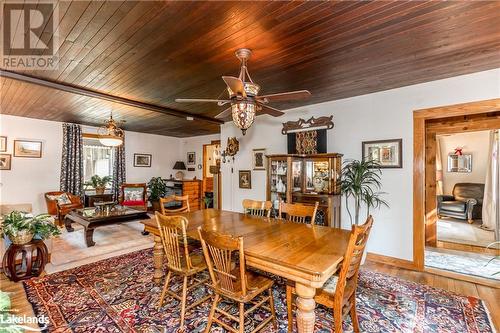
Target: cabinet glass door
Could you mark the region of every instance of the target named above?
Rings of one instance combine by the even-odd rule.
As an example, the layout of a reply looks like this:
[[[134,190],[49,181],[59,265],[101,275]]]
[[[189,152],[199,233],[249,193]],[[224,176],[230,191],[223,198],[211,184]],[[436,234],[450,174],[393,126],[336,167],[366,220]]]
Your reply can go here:
[[[329,192],[330,185],[329,174],[330,173],[328,160],[305,160],[306,188],[306,192],[322,193]]]
[[[302,190],[302,183],[303,179],[302,174],[302,161],[300,160],[293,160],[292,163],[292,179],[293,183],[292,186],[292,191],[295,192],[301,192]]]
[[[270,185],[271,201],[275,209],[279,209],[279,200],[286,201],[287,185],[288,187],[287,180],[288,165],[286,160],[271,160]]]

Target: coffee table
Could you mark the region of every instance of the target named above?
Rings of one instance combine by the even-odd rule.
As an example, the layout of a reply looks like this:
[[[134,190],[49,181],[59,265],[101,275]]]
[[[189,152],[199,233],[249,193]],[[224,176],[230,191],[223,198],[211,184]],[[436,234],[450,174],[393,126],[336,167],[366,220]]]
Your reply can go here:
[[[108,211],[103,211],[93,207],[73,210],[65,216],[65,226],[68,232],[73,232],[74,230],[70,223],[74,222],[79,224],[84,227],[86,245],[89,247],[94,246],[93,236],[94,230],[98,227],[114,224],[117,224],[137,219],[143,219],[148,218],[147,212],[138,210],[131,208],[117,205]]]

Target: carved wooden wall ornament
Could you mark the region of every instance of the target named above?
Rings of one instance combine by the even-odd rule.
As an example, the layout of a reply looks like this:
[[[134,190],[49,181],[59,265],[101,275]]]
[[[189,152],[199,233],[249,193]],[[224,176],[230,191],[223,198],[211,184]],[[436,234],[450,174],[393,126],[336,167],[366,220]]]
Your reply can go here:
[[[329,116],[324,116],[316,118],[312,117],[307,120],[301,118],[297,121],[290,121],[283,123],[282,134],[285,135],[289,132],[293,131],[297,132],[298,131],[304,131],[313,129],[317,128],[321,128],[332,129],[334,126],[333,119],[333,115]]]

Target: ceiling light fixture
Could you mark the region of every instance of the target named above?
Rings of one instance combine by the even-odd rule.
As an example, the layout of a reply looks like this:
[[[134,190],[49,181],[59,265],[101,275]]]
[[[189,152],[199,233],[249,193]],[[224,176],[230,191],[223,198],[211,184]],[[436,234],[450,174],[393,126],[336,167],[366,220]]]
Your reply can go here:
[[[101,144],[105,146],[114,147],[121,146],[124,141],[124,131],[119,127],[117,123],[113,118],[113,117],[111,112],[110,119],[106,121],[104,126],[100,127],[98,131],[98,137]]]

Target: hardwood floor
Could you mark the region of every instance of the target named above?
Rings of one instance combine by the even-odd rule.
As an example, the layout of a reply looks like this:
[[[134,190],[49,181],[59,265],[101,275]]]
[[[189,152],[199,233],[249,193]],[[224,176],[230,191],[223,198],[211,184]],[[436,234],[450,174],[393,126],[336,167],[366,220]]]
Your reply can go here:
[[[460,294],[476,297],[484,300],[487,306],[494,324],[497,331],[500,330],[500,289],[485,286],[436,275],[426,272],[419,272],[400,268],[370,261],[367,261],[364,268],[399,277],[399,278],[443,289]],[[27,300],[22,284],[10,282],[3,274],[0,274],[0,283],[2,291],[10,293],[12,307],[18,315],[22,315],[33,316],[34,314],[31,306]],[[37,327],[34,325],[27,325],[31,327]]]

